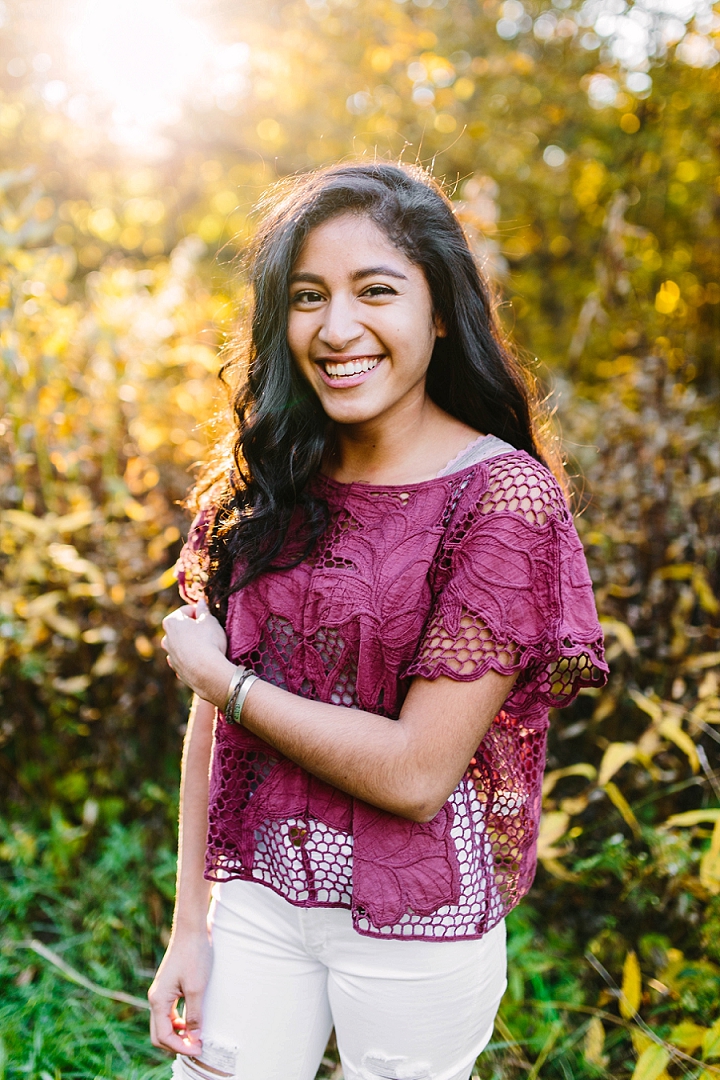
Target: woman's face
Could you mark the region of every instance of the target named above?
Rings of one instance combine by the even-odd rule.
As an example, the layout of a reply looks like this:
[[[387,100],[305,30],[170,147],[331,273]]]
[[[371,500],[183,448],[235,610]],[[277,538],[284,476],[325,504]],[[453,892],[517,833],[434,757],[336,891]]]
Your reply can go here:
[[[368,217],[347,213],[319,225],[308,236],[291,274],[288,343],[296,364],[316,392],[327,415],[338,424],[355,425],[392,417],[399,408],[424,399],[426,374],[436,337],[443,332],[433,314],[431,296],[423,271],[409,260]]]

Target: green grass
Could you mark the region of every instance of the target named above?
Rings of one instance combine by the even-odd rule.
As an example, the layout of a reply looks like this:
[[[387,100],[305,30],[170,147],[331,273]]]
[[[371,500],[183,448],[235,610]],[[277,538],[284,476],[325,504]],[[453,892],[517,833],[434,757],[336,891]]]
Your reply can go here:
[[[147,1032],[147,1012],[108,1000],[70,982],[54,966],[21,943],[30,939],[40,940],[85,977],[107,989],[124,991],[142,998],[162,953],[162,930],[168,926],[174,874],[174,858],[168,844],[153,844],[158,830],[137,823],[127,827],[115,824],[97,841],[83,829],[73,829],[56,816],[51,829],[37,835],[20,826],[4,829],[2,876],[0,880],[0,1034],[3,1044],[1,1077],[75,1080],[94,1078],[133,1080],[169,1076],[168,1058],[151,1046]]]

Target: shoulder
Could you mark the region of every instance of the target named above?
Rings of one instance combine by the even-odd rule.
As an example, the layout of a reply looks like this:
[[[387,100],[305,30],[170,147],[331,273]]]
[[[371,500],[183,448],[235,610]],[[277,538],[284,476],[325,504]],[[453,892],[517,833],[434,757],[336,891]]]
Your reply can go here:
[[[199,511],[191,524],[187,540],[182,549],[175,568],[179,591],[186,602],[196,602],[203,595],[208,578],[209,559],[208,554],[208,534],[217,512],[216,507],[208,505]]]
[[[566,523],[572,520],[565,494],[558,480],[547,467],[524,451],[512,450],[485,461],[486,479],[482,485],[473,485],[474,491],[468,490],[467,512],[472,516],[484,518],[510,516],[534,526],[543,526],[552,521]]]

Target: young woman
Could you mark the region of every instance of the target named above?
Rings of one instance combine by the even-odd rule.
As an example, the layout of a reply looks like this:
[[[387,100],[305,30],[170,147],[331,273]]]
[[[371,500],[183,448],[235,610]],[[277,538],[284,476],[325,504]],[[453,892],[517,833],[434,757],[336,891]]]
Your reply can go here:
[[[466,1080],[489,1037],[505,984],[504,918],[533,881],[548,707],[566,705],[582,686],[601,683],[605,666],[589,576],[561,487],[542,459],[527,381],[496,329],[489,298],[451,204],[431,178],[418,168],[377,163],[333,167],[294,180],[268,201],[250,267],[254,306],[249,347],[238,356],[234,453],[220,463],[180,561],[180,584],[187,604],[166,618],[164,646],[173,669],[196,693],[184,753],[177,905],[172,938],[150,993],[152,1042],[176,1053],[175,1078],[229,1076],[243,1080],[313,1080],[334,1024],[345,1080]]]

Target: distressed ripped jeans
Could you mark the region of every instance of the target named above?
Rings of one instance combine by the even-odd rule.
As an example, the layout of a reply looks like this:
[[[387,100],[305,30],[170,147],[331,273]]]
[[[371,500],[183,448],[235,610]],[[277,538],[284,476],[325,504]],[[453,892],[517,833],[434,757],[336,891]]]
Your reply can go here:
[[[253,882],[231,881],[215,886],[209,915],[213,945],[213,966],[204,1001],[202,1029],[203,1049],[199,1058],[176,1057],[173,1080],[314,1080],[334,1025],[345,1080],[469,1080],[476,1058],[490,1039],[496,1013],[506,986],[505,926],[503,922],[481,939],[442,942],[413,940],[384,940],[360,936],[352,929],[350,911],[339,908],[296,908],[265,886]]]

